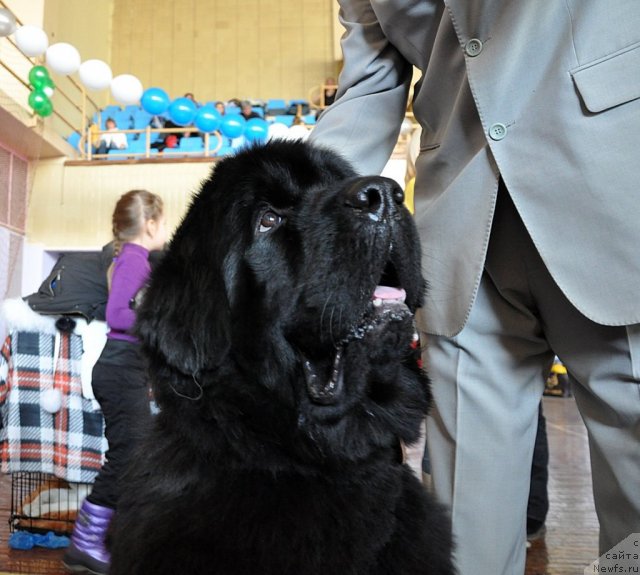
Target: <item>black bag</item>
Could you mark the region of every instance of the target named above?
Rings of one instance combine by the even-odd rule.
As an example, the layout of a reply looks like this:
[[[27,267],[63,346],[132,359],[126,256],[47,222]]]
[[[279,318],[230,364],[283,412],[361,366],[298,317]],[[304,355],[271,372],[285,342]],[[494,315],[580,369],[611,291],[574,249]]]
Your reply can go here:
[[[37,292],[23,298],[31,308],[38,313],[45,315],[78,315],[83,317],[89,322],[95,319],[104,321],[108,296],[107,271],[113,259],[113,245],[111,243],[104,246],[100,253],[70,253],[60,256],[49,275],[42,283]]]

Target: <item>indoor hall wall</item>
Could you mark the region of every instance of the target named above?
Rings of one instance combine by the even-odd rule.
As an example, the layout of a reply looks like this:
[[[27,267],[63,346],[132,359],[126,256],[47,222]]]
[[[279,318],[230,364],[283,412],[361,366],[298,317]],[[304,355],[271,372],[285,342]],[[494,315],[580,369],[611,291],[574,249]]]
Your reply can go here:
[[[145,86],[163,87],[172,98],[192,91],[199,101],[234,98],[306,98],[312,88],[322,83],[325,77],[336,75],[334,8],[334,0],[299,0],[293,3],[274,0],[114,0],[112,38],[112,65],[114,74],[129,73],[137,75]]]
[[[46,0],[44,4],[44,18],[43,27],[49,38],[49,43],[65,42],[73,45],[80,53],[82,61],[93,59],[99,59],[110,63],[111,55],[111,31],[113,7],[113,0],[104,0],[87,2],[86,0]],[[55,83],[69,95],[74,95],[74,104],[80,105],[79,100],[75,101],[77,90],[70,86],[69,79],[52,72],[52,77]],[[109,94],[107,90],[87,93],[99,107],[109,103]],[[71,105],[63,96],[54,97],[54,106],[57,111],[64,112],[64,108]],[[78,82],[78,75],[74,74],[74,79]],[[64,135],[69,130],[61,130]]]
[[[30,244],[42,244],[47,250],[91,249],[98,248],[111,240],[111,217],[118,198],[124,193],[132,189],[146,189],[163,197],[168,230],[172,233],[184,214],[194,193],[198,191],[200,184],[210,173],[213,164],[209,162],[177,163],[118,164],[99,166],[67,166],[62,160],[41,160],[35,170],[34,183],[30,199],[27,227],[27,237]]]

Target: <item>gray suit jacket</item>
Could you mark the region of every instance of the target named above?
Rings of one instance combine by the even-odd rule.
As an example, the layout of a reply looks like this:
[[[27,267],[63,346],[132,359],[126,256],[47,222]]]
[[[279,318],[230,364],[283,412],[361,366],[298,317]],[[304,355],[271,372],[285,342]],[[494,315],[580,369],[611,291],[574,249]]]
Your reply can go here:
[[[424,72],[414,90],[414,113],[423,128],[416,183],[416,219],[422,239],[424,273],[430,285],[425,314],[427,332],[451,336],[462,329],[474,299],[484,264],[500,174],[548,269],[566,296],[583,314],[602,325],[640,324],[640,0],[341,0],[341,19],[346,29],[342,42],[345,61],[336,102],[322,115],[311,139],[344,153],[364,173],[380,172],[396,143],[412,76],[412,64]]]

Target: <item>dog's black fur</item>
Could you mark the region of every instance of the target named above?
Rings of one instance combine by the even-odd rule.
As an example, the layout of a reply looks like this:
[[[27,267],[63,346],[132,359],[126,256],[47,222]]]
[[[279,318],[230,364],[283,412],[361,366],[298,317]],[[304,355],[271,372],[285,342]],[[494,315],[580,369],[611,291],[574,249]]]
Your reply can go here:
[[[452,573],[450,528],[446,516],[400,459],[400,442],[415,442],[428,404],[428,381],[416,362],[411,312],[421,305],[424,288],[416,230],[396,184],[384,178],[361,178],[339,156],[308,144],[280,141],[246,150],[218,163],[211,178],[203,184],[155,273],[138,315],[138,327],[149,362],[155,396],[161,411],[125,482],[112,537],[112,575],[420,575]],[[406,305],[375,308],[370,300],[378,283],[397,284],[406,290]]]

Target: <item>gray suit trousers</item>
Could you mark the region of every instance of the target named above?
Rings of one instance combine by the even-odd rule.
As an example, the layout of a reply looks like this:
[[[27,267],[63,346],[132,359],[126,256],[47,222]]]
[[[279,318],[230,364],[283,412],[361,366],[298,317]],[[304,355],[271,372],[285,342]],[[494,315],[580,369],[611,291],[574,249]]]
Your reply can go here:
[[[460,575],[523,575],[526,552],[526,511],[538,408],[547,372],[556,353],[564,363],[570,374],[574,395],[588,431],[595,503],[600,525],[600,553],[605,552],[631,534],[640,532],[640,325],[613,327],[596,324],[580,314],[555,284],[535,248],[506,190],[500,189],[486,264],[477,297],[463,331],[453,338],[426,336],[425,364],[433,383],[435,405],[427,421],[427,437],[435,494],[451,508],[454,533],[457,545],[456,560]]]

